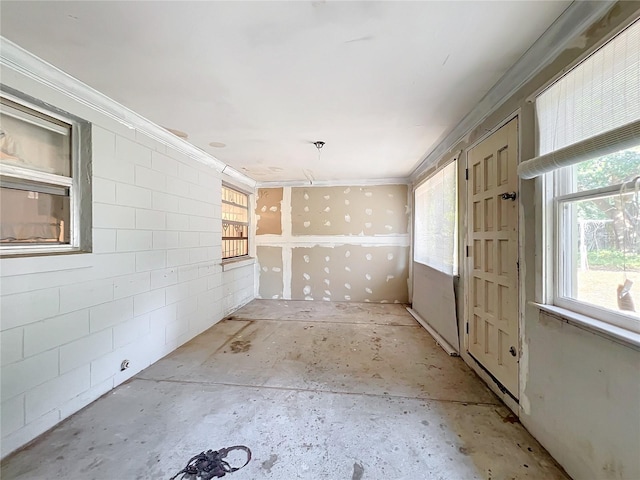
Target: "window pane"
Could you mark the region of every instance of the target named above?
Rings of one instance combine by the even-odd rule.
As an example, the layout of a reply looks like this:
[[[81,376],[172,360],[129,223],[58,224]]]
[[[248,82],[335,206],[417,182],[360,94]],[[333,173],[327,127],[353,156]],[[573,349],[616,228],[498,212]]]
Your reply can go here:
[[[248,195],[230,188],[222,186],[222,258],[231,258],[246,255],[248,255],[248,234],[249,228]]]
[[[457,226],[456,163],[455,161],[434,175],[416,189],[415,196],[415,209],[414,260],[418,262],[452,275],[457,273]]]
[[[630,181],[640,174],[640,146],[586,161],[567,168],[571,173],[575,180],[567,193],[579,192],[601,188]]]
[[[565,234],[559,246],[562,253],[561,263],[563,267],[564,289],[563,296],[618,312],[634,315],[633,298],[637,306],[640,301],[640,220],[638,208],[638,192],[627,191],[620,194],[616,194],[560,204],[562,228]]]
[[[71,144],[70,139],[71,127],[54,119],[50,122],[39,116],[31,115],[25,111],[15,109],[7,105],[3,101],[0,114],[0,161],[6,164],[64,176],[71,176]]]
[[[5,244],[70,244],[70,196],[2,187],[0,191],[0,243]]]

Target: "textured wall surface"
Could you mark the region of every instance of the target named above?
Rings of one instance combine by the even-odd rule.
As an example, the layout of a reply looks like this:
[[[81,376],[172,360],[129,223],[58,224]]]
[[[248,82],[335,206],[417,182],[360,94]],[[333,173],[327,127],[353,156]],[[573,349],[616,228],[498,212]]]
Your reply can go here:
[[[223,272],[221,264],[221,180],[225,177],[208,167],[76,102],[62,93],[32,83],[3,66],[2,83],[92,122],[93,253],[0,259],[2,369],[1,374],[2,456],[21,446],[220,320],[225,315],[254,297],[254,265]],[[130,360],[130,369],[120,372],[120,364],[125,359]]]
[[[259,259],[259,296],[264,299],[279,299],[283,298],[283,274],[282,247],[261,246],[257,246],[257,255]]]
[[[400,246],[382,246],[368,247],[357,245],[344,245],[333,247],[298,247],[293,249],[292,266],[292,299],[336,301],[407,302],[408,258],[408,248]]]
[[[408,233],[407,200],[407,185],[383,185],[381,186],[324,187],[293,187],[291,195],[292,217],[292,235],[381,235],[393,233]]]
[[[281,233],[256,237],[260,275],[259,297],[264,298],[281,298],[299,300],[347,301],[358,302],[408,302],[409,235],[408,231],[409,217],[407,185],[372,185],[366,186],[314,187],[285,187],[280,189],[258,189],[258,199],[271,197],[273,190],[282,192],[281,209],[272,213],[280,213]],[[272,200],[258,200],[257,214],[261,215],[275,206]],[[269,224],[278,224],[270,214]],[[272,198],[281,198],[279,193]]]
[[[267,234],[282,235],[281,207],[283,196],[283,188],[263,188],[258,191],[256,202],[256,235],[263,235]]]

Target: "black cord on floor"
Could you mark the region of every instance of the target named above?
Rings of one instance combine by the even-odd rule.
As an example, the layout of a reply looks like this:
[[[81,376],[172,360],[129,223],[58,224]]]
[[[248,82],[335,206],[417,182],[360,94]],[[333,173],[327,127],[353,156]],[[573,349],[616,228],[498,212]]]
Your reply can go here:
[[[222,477],[228,473],[232,473],[246,466],[251,459],[251,451],[248,447],[239,445],[221,449],[218,451],[208,450],[192,457],[184,468],[169,480],[174,480],[181,474],[180,480],[209,480]],[[229,452],[235,450],[243,450],[247,455],[247,459],[243,466],[237,467],[231,467],[225,459]]]

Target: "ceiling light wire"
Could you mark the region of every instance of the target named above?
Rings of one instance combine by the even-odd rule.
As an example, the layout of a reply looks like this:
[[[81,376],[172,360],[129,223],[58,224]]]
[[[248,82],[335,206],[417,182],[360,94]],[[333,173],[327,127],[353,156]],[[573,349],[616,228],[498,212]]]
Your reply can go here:
[[[321,157],[321,150],[325,144],[325,142],[321,141],[315,141],[313,143],[317,149],[318,151],[318,161],[320,161]]]

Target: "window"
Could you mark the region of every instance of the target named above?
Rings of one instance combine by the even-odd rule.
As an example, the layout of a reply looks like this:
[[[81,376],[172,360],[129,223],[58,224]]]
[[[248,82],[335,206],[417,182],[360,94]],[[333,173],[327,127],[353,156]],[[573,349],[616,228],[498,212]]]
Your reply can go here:
[[[416,188],[415,193],[414,246],[414,261],[426,265],[450,275],[457,275],[457,172],[456,161],[453,161]]]
[[[634,296],[640,310],[640,270],[640,189],[640,137],[638,147],[627,149],[561,169],[555,173],[555,201],[557,269],[556,304],[584,314],[597,316],[619,326],[640,330],[640,318],[633,303]],[[607,311],[598,313],[594,307]],[[607,312],[616,312],[615,317]],[[625,315],[636,319],[625,319]]]
[[[80,203],[79,194],[77,158],[74,142],[80,131],[77,121],[62,119],[56,114],[29,107],[2,95],[0,103],[0,253],[5,254],[68,251],[80,248],[79,207]]]
[[[553,220],[553,232],[548,239],[554,247],[552,301],[555,305],[640,333],[640,195],[640,20],[630,26],[559,79],[536,98],[536,108],[539,131],[539,156],[522,163],[518,169],[521,177],[530,178],[546,173],[553,186],[550,191],[553,212],[546,212]]]
[[[222,258],[227,259],[239,257],[248,255],[249,210],[249,198],[247,194],[222,185]]]

